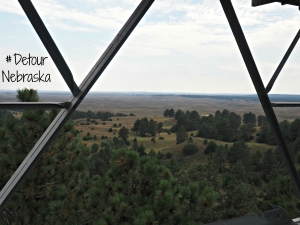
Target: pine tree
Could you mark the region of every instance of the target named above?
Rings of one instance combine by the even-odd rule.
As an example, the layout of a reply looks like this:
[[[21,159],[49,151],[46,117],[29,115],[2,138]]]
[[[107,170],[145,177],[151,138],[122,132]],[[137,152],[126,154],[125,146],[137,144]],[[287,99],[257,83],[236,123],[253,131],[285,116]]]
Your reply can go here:
[[[188,135],[186,130],[184,126],[181,126],[177,132],[176,135],[176,144],[179,144],[184,142],[188,139]]]
[[[96,224],[195,224],[211,222],[216,218],[210,215],[216,205],[217,195],[211,187],[200,189],[197,183],[188,183],[184,186],[172,175],[171,171],[164,166],[159,164],[156,157],[144,156],[140,157],[136,152],[125,149],[120,149],[112,152],[112,156],[110,162],[110,168],[106,173],[105,177],[101,177],[97,175],[93,176],[91,187],[88,191],[90,198],[88,206],[91,217],[91,221]]]
[[[163,123],[161,122],[159,122],[157,126],[157,132],[159,135],[160,137],[160,134],[163,130]]]
[[[166,109],[163,114],[164,117],[169,117],[169,114],[170,110],[168,109]]]
[[[238,180],[245,182],[247,181],[246,171],[241,160],[238,160],[236,164],[233,166],[232,171],[233,176]]]
[[[226,189],[227,195],[225,202],[224,208],[225,210],[225,214],[228,219],[231,218],[241,217],[242,216],[251,214],[258,213],[261,211],[258,207],[258,200],[255,189],[248,184],[241,182],[237,180],[234,179],[229,182],[229,184]]]
[[[181,117],[185,115],[185,113],[181,110],[180,109],[176,111],[175,116],[176,121],[177,120]]]
[[[119,134],[119,137],[125,140],[127,139],[129,134],[129,130],[124,126],[119,130],[118,136]]]
[[[175,113],[173,108],[172,107],[169,111],[169,117],[174,117]]]
[[[152,119],[150,119],[149,124],[148,132],[151,136],[155,137],[156,136],[157,128],[157,122]]]
[[[269,150],[265,152],[262,162],[262,176],[265,181],[267,181],[269,180],[268,176],[271,174],[272,168],[275,164],[275,157],[273,152],[272,149],[269,149]]]
[[[37,163],[8,202],[4,211],[9,212],[11,216],[9,220],[4,222],[7,224],[16,222],[18,224],[74,224],[74,221],[80,222],[84,222],[88,219],[87,217],[84,198],[84,194],[87,187],[85,182],[88,180],[87,156],[88,152],[79,139],[74,136],[74,126],[70,120],[62,129],[58,135],[50,145]],[[53,110],[49,114],[42,110],[24,110],[21,119],[10,116],[6,121],[4,127],[0,128],[0,164],[1,168],[0,173],[0,188],[2,188],[14,172],[48,126],[58,111]],[[38,101],[38,96],[36,90],[29,89],[18,90],[18,99],[25,101]]]
[[[237,160],[241,160],[247,171],[249,169],[248,167],[251,163],[250,151],[249,150],[248,146],[243,141],[239,141],[239,142],[234,143],[232,147],[229,149],[227,158],[228,158],[229,163],[233,166],[234,165],[239,161]]]

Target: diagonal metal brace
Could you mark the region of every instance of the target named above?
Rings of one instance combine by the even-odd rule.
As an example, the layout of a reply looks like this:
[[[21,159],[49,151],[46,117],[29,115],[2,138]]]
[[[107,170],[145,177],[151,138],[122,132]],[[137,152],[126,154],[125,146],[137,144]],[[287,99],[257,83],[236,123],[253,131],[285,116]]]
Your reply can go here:
[[[52,59],[68,86],[74,96],[79,92],[79,89],[73,78],[73,76],[68,66],[56,45],[47,29],[44,24],[38,13],[30,0],[18,0],[20,4],[31,23],[41,40],[48,52]]]
[[[113,58],[126,40],[155,0],[143,0],[138,6],[131,16],[114,39],[86,77],[79,87],[80,91],[76,95],[71,98],[69,107],[61,110],[27,156],[0,192],[0,210],[3,208],[10,197],[18,187],[29,172],[32,169],[43,153],[60,130],[67,121],[97,80]]]
[[[275,72],[268,84],[266,88],[266,92],[269,93],[273,86],[278,76],[286,62],[294,48],[298,41],[300,37],[300,30],[299,30],[290,46],[288,50],[284,56],[278,67]]]
[[[283,135],[280,128],[279,124],[264,86],[262,81],[258,70],[245,37],[233,7],[231,0],[220,0],[222,6],[231,28],[246,66],[251,78],[259,98],[266,116],[277,140],[278,146],[281,151],[290,175],[295,187],[299,198],[300,196],[300,179],[294,164],[288,148]]]

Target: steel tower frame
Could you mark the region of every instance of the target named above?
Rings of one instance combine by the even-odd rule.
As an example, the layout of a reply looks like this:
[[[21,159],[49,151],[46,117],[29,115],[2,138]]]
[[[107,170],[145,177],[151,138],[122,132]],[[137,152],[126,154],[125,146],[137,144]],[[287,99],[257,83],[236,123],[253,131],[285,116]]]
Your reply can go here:
[[[13,108],[31,109],[34,108],[57,108],[61,109],[58,114],[35,145],[9,180],[0,192],[0,210],[3,208],[10,197],[19,186],[29,172],[39,159],[48,146],[76,109],[95,83],[129,36],[148,10],[154,1],[155,0],[142,0],[133,13],[124,25],[99,59],[78,87],[69,68],[47,29],[31,1],[29,0],[18,0],[20,4],[48,52],[69,88],[73,95],[68,102],[61,103],[47,102],[23,103],[4,102],[0,103],[0,109]]]
[[[255,62],[247,42],[231,1],[232,0],[220,0],[222,7],[232,31],[252,81],[266,116],[275,136],[278,146],[282,153],[286,165],[296,190],[298,197],[300,197],[300,180],[292,158],[281,130],[276,116],[273,107],[299,107],[300,103],[271,103],[268,94],[272,88],[278,76],[298,41],[300,37],[300,30],[299,30],[279,65],[275,71],[266,88],[263,83]],[[215,222],[209,225],[238,225],[242,224],[247,225],[267,225],[271,224],[290,225],[294,225],[298,224],[294,222],[282,208],[273,206],[273,210],[261,213],[243,217],[235,218],[231,220]],[[274,1],[276,0],[252,0],[252,6],[257,6],[274,2],[279,2],[287,4],[288,0]],[[300,7],[300,0],[292,1],[292,5],[296,5]]]
[[[0,211],[4,207],[6,203],[38,160],[54,138],[76,109],[98,79],[113,58],[150,7],[155,0],[142,0],[133,13],[96,63],[78,87],[68,66],[39,15],[34,6],[30,0],[18,0],[24,11],[41,40],[73,95],[68,102],[59,103],[55,102],[30,102],[26,103],[4,102],[0,102],[0,109],[14,109],[18,108],[27,109],[42,108],[46,109],[53,108],[57,108],[61,110],[15,172],[0,192]],[[278,76],[298,41],[300,37],[300,30],[299,30],[275,72],[266,88],[264,86],[251,52],[233,7],[231,0],[220,0],[222,6],[240,51],[269,123],[275,135],[279,147],[282,153],[295,187],[298,197],[300,197],[300,180],[277,119],[273,107],[299,107],[300,103],[271,103],[268,95]],[[295,224],[281,208],[276,208],[272,211],[264,212],[263,214],[247,217],[238,218],[224,222],[217,222],[212,224],[218,225],[225,224],[231,225],[244,223],[246,222],[256,220],[256,224]],[[257,6],[274,2],[281,2],[281,4],[290,4],[300,7],[300,0],[252,0],[252,6]]]

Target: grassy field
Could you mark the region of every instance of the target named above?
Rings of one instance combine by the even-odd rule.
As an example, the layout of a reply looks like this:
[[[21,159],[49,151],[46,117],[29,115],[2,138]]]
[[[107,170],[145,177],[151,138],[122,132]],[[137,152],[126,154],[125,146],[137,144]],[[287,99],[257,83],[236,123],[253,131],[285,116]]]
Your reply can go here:
[[[184,111],[189,110],[197,110],[201,116],[215,113],[215,111],[220,110],[227,109],[242,115],[247,112],[252,112],[258,115],[264,115],[260,102],[236,100],[234,101],[210,99],[188,98],[177,96],[164,96],[144,95],[126,94],[98,93],[96,94],[92,93],[85,98],[79,106],[78,110],[85,111],[89,110],[94,111],[109,111],[115,113],[127,113],[125,114],[133,113],[140,117],[148,116],[146,117],[162,116],[165,109],[168,108],[173,108],[175,111],[179,109]],[[300,111],[296,108],[274,108],[279,121],[287,120],[291,121],[300,116]],[[60,94],[55,92],[53,93],[39,93],[41,101],[55,102],[66,101],[70,99],[71,95],[65,94]],[[17,101],[15,96],[16,94],[1,92],[0,97],[0,101]]]
[[[118,132],[121,127],[115,128],[115,136],[113,132],[108,132],[109,128],[113,126],[114,123],[119,124],[128,128],[132,128],[135,121],[144,117],[155,120],[164,124],[164,128],[169,128],[177,122],[174,119],[162,117],[163,113],[166,108],[173,108],[175,111],[179,109],[184,111],[189,110],[196,110],[202,116],[210,114],[214,114],[216,110],[220,110],[227,109],[242,115],[247,112],[252,112],[257,115],[264,115],[262,108],[259,102],[245,101],[235,101],[208,99],[188,98],[167,95],[163,96],[139,95],[129,94],[117,94],[101,93],[97,94],[91,94],[86,97],[77,110],[86,111],[90,110],[94,112],[100,111],[103,112],[107,111],[115,113],[123,113],[127,114],[134,113],[136,117],[113,117],[111,121],[106,121],[104,126],[102,120],[97,120],[98,125],[91,124],[89,125],[79,125],[82,123],[87,124],[86,119],[79,119],[75,121],[76,127],[80,132],[82,139],[89,132],[92,136],[96,135],[98,139],[94,140],[85,141],[89,147],[94,143],[100,144],[101,141],[108,141],[99,139],[102,136],[106,136],[110,139],[118,136]],[[176,135],[172,134],[162,133],[163,140],[159,140],[157,134],[156,143],[151,142],[151,137],[141,137],[130,130],[129,140],[132,144],[133,139],[137,138],[139,144],[143,144],[146,148],[146,152],[153,148],[157,152],[165,153],[169,152],[176,156],[180,157],[184,143],[176,146]],[[291,121],[300,116],[300,111],[296,108],[277,108],[276,112],[279,122],[286,119]],[[207,156],[203,154],[205,147],[203,144],[203,138],[194,137],[194,143],[198,146],[200,150],[196,155],[189,157],[185,157],[186,160],[191,161],[195,160],[199,162],[206,161]],[[67,100],[72,96],[64,94],[42,94],[40,96],[41,101],[47,101],[58,102]],[[259,144],[253,140],[247,144],[253,153],[257,150],[262,152],[275,147],[263,144]],[[0,101],[16,101],[15,94],[1,94]],[[228,143],[216,141],[218,145],[224,145],[226,144],[230,147],[233,143]]]
[[[82,139],[89,132],[92,137],[95,135],[97,136],[97,140],[92,140],[84,141],[88,147],[95,143],[99,145],[101,142],[105,142],[110,140],[114,137],[118,137],[118,132],[121,127],[124,126],[131,130],[135,121],[142,118],[142,116],[128,117],[112,117],[112,121],[105,121],[105,125],[103,125],[103,121],[97,119],[98,125],[91,124],[89,125],[79,125],[83,123],[86,124],[88,121],[85,119],[79,119],[75,120],[76,129],[83,132],[78,133]],[[168,134],[165,132],[161,133],[160,136],[165,138],[161,141],[157,133],[155,144],[151,141],[151,137],[140,137],[140,135],[134,132],[130,131],[128,140],[132,146],[134,137],[138,140],[138,145],[142,144],[146,148],[146,152],[148,152],[152,149],[156,152],[160,152],[164,154],[169,152],[177,158],[183,158],[182,149],[186,143],[176,144],[176,134],[172,133]],[[199,152],[192,156],[184,156],[184,163],[187,167],[194,162],[203,164],[207,162],[207,158],[208,156],[203,153],[206,147],[203,143],[205,138],[193,137],[194,143],[199,147]],[[271,146],[266,144],[260,144],[253,141],[246,143],[250,149],[251,153],[253,153],[258,150],[262,153],[266,151],[271,148],[275,149],[275,146]],[[148,119],[153,119],[159,122],[163,122],[165,128],[169,128],[176,123],[175,119],[167,118],[160,116],[149,116]],[[218,141],[214,140],[218,145],[228,145],[230,148],[234,143]],[[108,132],[109,128],[115,129],[115,134],[112,132]],[[196,136],[197,131],[193,131],[195,132],[189,132],[189,136],[192,133]],[[106,136],[109,138],[102,140],[100,137],[102,136]],[[112,124],[117,124],[119,128],[114,128]],[[259,130],[258,126],[256,130]]]

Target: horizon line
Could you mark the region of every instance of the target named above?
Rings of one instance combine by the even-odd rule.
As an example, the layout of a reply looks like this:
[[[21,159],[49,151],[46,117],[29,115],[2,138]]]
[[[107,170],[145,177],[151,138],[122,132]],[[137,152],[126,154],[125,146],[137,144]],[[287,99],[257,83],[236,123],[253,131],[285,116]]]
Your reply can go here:
[[[126,94],[159,94],[166,95],[170,94],[191,95],[254,95],[258,96],[257,95],[256,93],[210,93],[190,92],[175,92],[169,91],[171,92],[152,91],[91,91],[88,93],[109,93],[114,94],[112,93],[119,94],[123,93]],[[73,94],[69,91],[63,90],[62,91],[58,90],[38,90],[38,92],[43,93],[53,92],[60,93]],[[0,92],[14,92],[17,90],[11,89],[0,89]],[[300,95],[300,94],[287,94],[272,93],[268,95]]]

